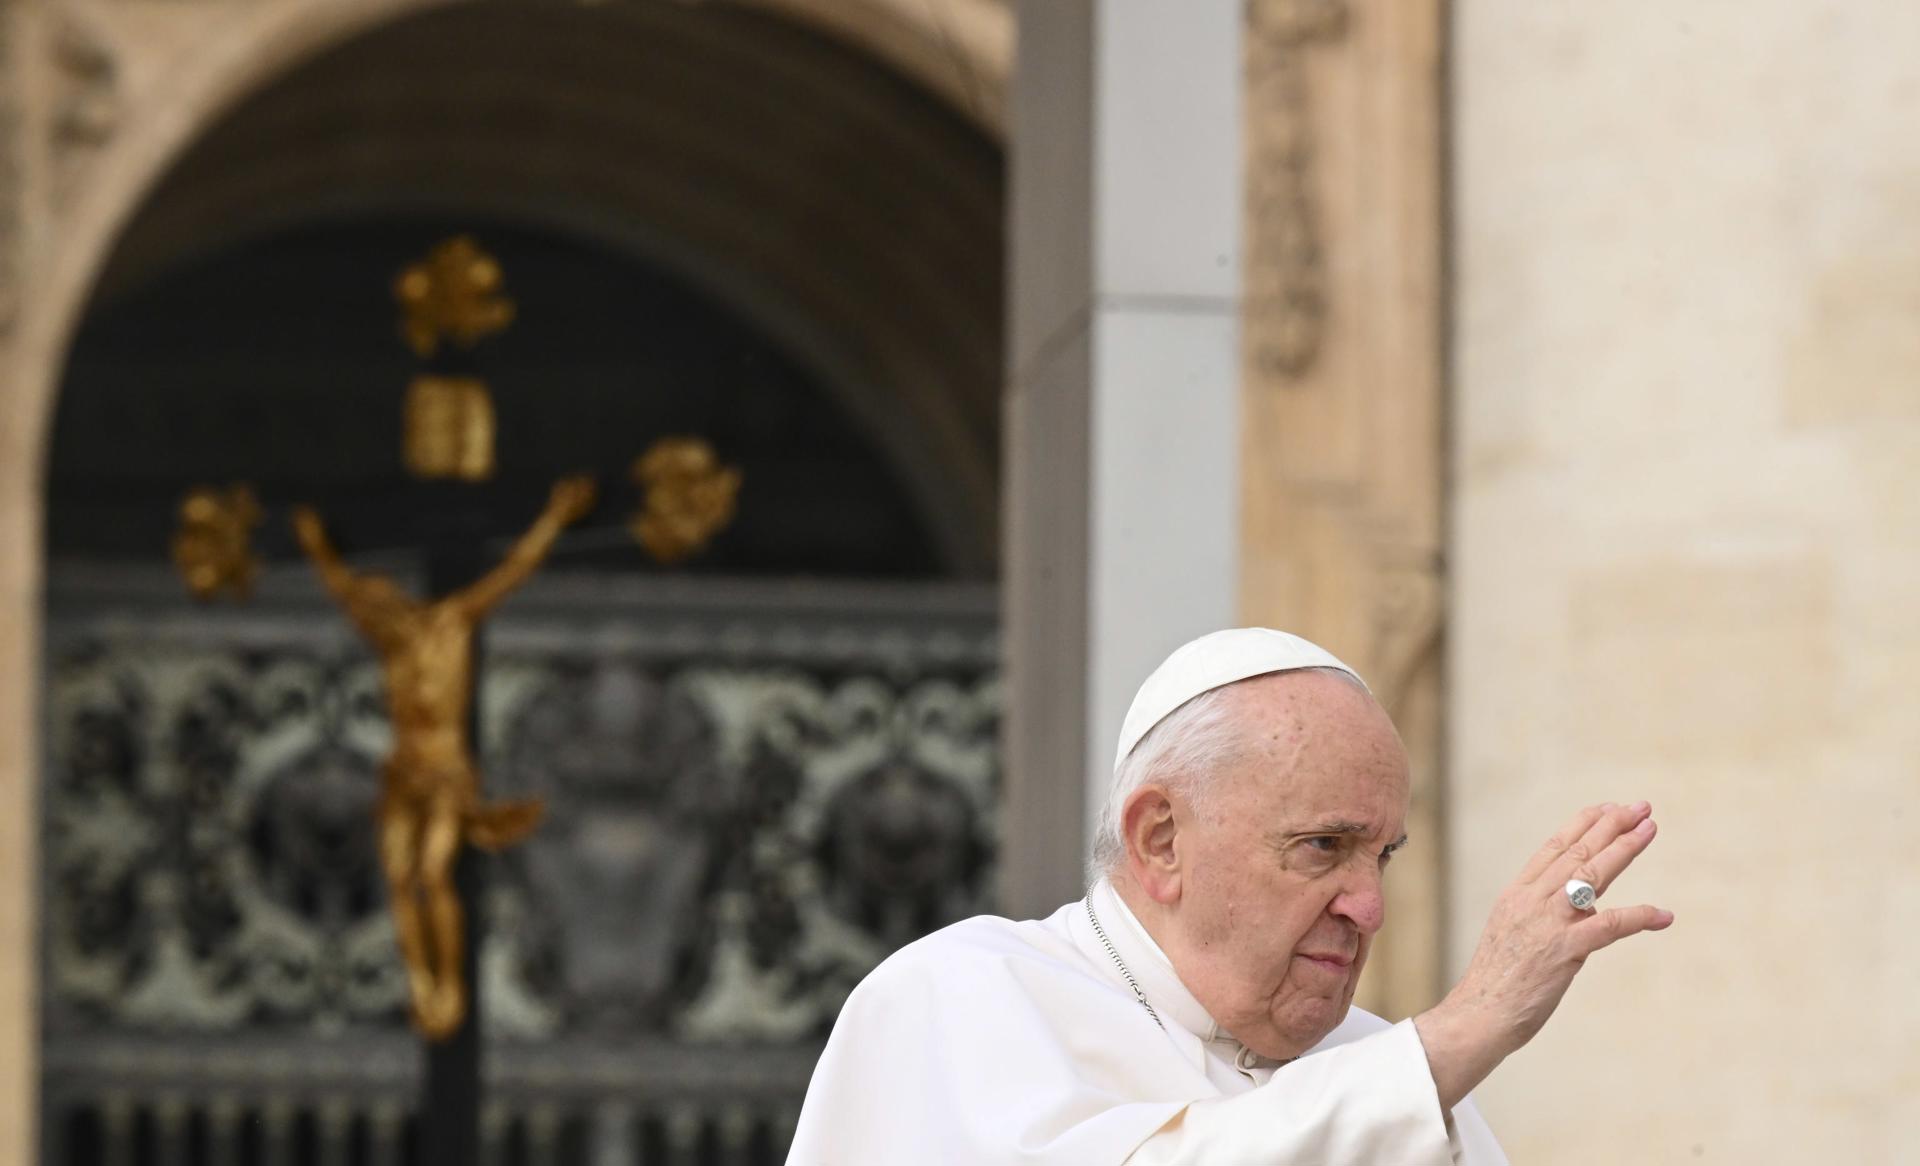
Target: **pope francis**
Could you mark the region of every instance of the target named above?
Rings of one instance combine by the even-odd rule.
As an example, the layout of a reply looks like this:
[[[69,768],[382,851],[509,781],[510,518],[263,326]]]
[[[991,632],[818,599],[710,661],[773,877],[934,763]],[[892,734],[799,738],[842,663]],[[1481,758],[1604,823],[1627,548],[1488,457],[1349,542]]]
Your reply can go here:
[[[1594,901],[1655,836],[1648,804],[1590,806],[1548,841],[1498,899],[1464,977],[1439,1005],[1396,1025],[1350,1006],[1356,983],[1384,916],[1382,884],[1409,811],[1408,758],[1388,717],[1353,670],[1308,641],[1270,629],[1236,629],[1207,635],[1176,650],[1142,685],[1126,717],[1095,845],[1089,893],[1040,921],[974,917],[912,943],[884,962],[849,997],[811,1081],[789,1164],[1049,1163],[1064,1166],[1293,1163],[1498,1164],[1507,1160],[1467,1093],[1544,1025],[1588,955],[1619,939],[1672,924],[1671,913],[1648,906],[1598,909]]]

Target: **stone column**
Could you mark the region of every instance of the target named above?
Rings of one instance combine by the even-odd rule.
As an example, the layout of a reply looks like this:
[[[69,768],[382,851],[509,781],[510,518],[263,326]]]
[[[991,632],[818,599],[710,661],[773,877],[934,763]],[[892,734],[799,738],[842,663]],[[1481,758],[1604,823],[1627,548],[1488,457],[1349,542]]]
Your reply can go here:
[[[1287,628],[1322,644],[1360,671],[1399,726],[1413,768],[1409,840],[1387,881],[1388,925],[1376,942],[1356,1002],[1395,1020],[1424,1009],[1440,995],[1444,874],[1441,704],[1444,592],[1442,565],[1441,112],[1442,7],[1438,0],[1361,4],[1340,0],[1251,0],[1246,9],[1247,274],[1241,613],[1245,622]]]
[[[1137,683],[1169,650],[1196,634],[1235,622],[1238,586],[1241,8],[1232,0],[1147,5],[1133,0],[1026,0],[1021,5],[1010,136],[1011,254],[1006,500],[1007,811],[1001,901],[1016,917],[1042,914],[1079,894],[1088,820],[1104,793],[1120,721]]]
[[[19,331],[30,259],[29,244],[35,165],[28,146],[33,122],[27,83],[28,49],[37,30],[33,11],[14,0],[0,0],[0,684],[11,690],[0,694],[0,1166],[25,1166],[34,1159],[37,1136],[37,1045],[35,964],[38,948],[34,900],[38,825],[34,720],[40,544],[38,502],[35,489],[40,461],[38,417],[21,392]]]

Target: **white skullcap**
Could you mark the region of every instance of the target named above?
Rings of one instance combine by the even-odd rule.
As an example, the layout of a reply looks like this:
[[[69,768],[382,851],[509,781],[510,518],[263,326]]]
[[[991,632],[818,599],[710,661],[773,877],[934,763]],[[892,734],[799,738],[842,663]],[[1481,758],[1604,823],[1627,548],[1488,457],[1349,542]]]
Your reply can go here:
[[[1329,668],[1345,672],[1366,687],[1360,675],[1324,649],[1304,639],[1282,631],[1254,627],[1223,630],[1207,634],[1176,649],[1141,685],[1123,721],[1115,761],[1116,770],[1145,735],[1187,701],[1226,684],[1266,674],[1312,668]]]

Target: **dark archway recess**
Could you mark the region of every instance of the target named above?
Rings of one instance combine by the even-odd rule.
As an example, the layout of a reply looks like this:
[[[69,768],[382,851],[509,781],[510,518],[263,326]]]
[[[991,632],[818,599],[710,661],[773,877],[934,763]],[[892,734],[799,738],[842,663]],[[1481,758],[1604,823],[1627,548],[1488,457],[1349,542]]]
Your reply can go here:
[[[271,511],[258,545],[267,559],[297,560],[283,508],[297,501],[317,504],[360,554],[407,561],[418,550],[412,513],[458,500],[487,539],[508,540],[536,514],[556,476],[582,470],[598,474],[605,498],[586,528],[569,536],[552,561],[560,569],[657,571],[620,527],[639,494],[623,477],[629,462],[659,436],[699,434],[747,475],[739,516],[707,552],[675,572],[727,575],[931,579],[946,573],[922,516],[882,453],[810,372],[750,323],[675,276],[592,244],[541,229],[457,218],[358,216],[284,230],[172,268],[88,316],[71,354],[51,450],[48,537],[54,558],[160,562],[178,497],[198,483],[250,482]],[[502,262],[519,317],[508,331],[483,343],[472,359],[492,388],[499,428],[495,478],[457,491],[419,486],[401,466],[401,392],[418,363],[399,338],[389,285],[398,268],[456,229],[474,233]]]
[[[989,905],[997,843],[998,563],[1004,163],[998,143],[915,84],[840,42],[760,12],[657,0],[571,5],[501,0],[412,14],[294,66],[222,114],[157,183],[116,244],[70,348],[49,451],[42,1088],[47,1159],[420,1162],[412,1146],[433,1144],[399,967],[362,828],[375,803],[387,733],[377,668],[296,557],[285,506],[316,503],[353,559],[435,589],[446,576],[446,534],[422,536],[420,511],[457,504],[478,562],[528,523],[556,476],[586,470],[601,482],[602,506],[487,628],[478,752],[491,794],[547,798],[550,817],[522,847],[488,863],[487,895],[468,898],[481,948],[486,1105],[461,1114],[501,1162],[778,1162],[819,1044],[852,984],[899,943]],[[471,489],[414,483],[400,469],[402,391],[419,364],[401,342],[390,287],[396,270],[451,233],[470,233],[500,259],[519,318],[472,355],[499,413],[498,475]],[[693,563],[663,569],[620,528],[639,499],[624,470],[657,437],[702,436],[746,475],[737,520]],[[246,481],[269,508],[256,547],[271,567],[247,607],[193,605],[165,561],[179,498],[190,486]]]
[[[831,399],[891,471],[933,541],[943,575],[986,581],[996,575],[1003,317],[1003,158],[998,144],[915,84],[844,45],[773,17],[724,6],[636,0],[592,6],[498,3],[457,5],[406,18],[329,51],[270,82],[213,125],[166,174],[129,224],[96,286],[95,313],[103,316],[174,274],[204,269],[237,248],[327,224],[368,220],[506,224],[592,245],[670,274],[760,332]]]

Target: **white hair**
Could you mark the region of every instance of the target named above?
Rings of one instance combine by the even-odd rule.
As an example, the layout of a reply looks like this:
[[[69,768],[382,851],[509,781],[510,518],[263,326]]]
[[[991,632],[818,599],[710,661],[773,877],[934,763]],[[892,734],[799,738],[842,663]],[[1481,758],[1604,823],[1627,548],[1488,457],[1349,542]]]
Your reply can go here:
[[[1247,725],[1233,713],[1234,690],[1247,681],[1277,674],[1267,673],[1213,688],[1183,703],[1156,724],[1117,765],[1097,821],[1088,868],[1089,882],[1116,873],[1127,854],[1121,813],[1129,796],[1146,783],[1156,780],[1180,792],[1198,812],[1205,812],[1208,779],[1247,746]],[[1353,673],[1332,666],[1286,670],[1332,674],[1367,693],[1367,687]]]

